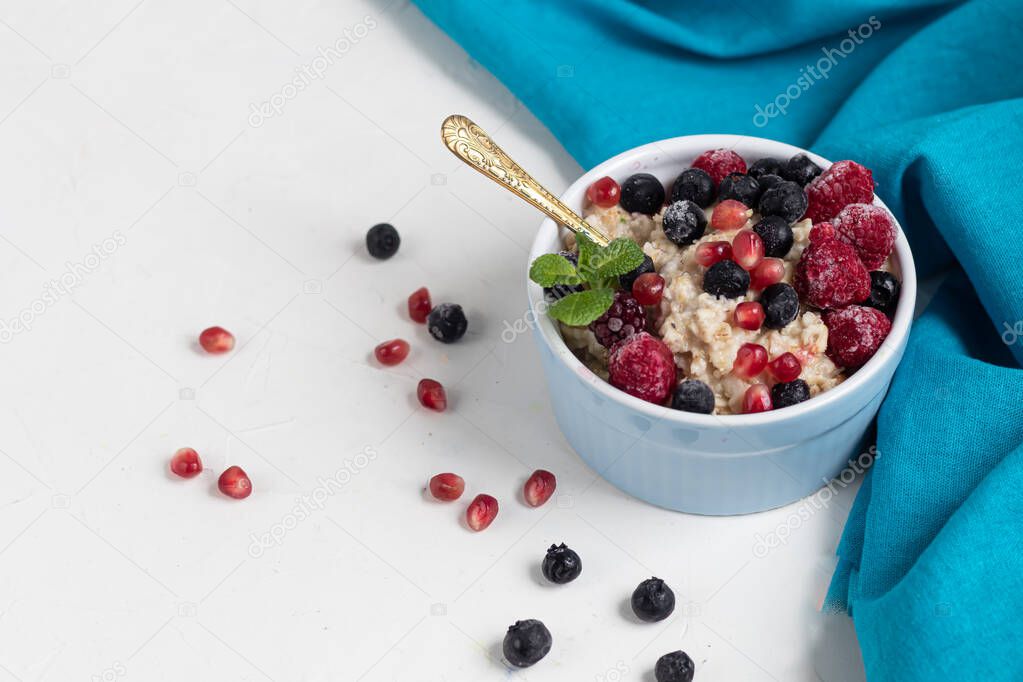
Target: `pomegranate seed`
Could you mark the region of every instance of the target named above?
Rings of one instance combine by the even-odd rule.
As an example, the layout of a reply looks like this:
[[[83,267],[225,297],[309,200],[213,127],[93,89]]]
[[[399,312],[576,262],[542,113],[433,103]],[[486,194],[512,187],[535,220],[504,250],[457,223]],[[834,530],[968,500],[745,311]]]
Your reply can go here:
[[[541,469],[537,469],[529,478],[525,483],[523,492],[525,500],[531,507],[539,507],[549,500],[556,488],[556,478],[551,472]]]
[[[771,285],[779,282],[784,278],[785,272],[785,266],[782,260],[775,258],[765,258],[750,271],[751,288],[757,290],[762,290]]]
[[[218,480],[218,488],[224,494],[235,499],[243,499],[248,497],[252,491],[252,487],[251,480],[241,468],[237,466],[231,466],[224,471],[220,476]]]
[[[202,331],[199,337],[199,342],[203,349],[210,353],[218,354],[227,352],[233,349],[235,342],[234,336],[226,330],[218,326],[213,326]]]
[[[463,494],[465,486],[464,479],[456,474],[452,473],[441,473],[432,477],[429,482],[429,489],[434,498],[445,501],[451,501],[456,500]]]
[[[447,406],[446,392],[440,383],[431,379],[422,379],[419,383],[417,389],[417,396],[421,405],[429,409],[441,412],[445,410]]]
[[[426,287],[422,287],[411,294],[408,298],[408,308],[409,314],[412,320],[419,323],[426,323],[427,317],[432,309],[432,305],[429,292]]]
[[[734,321],[737,326],[743,329],[754,331],[760,329],[765,319],[765,313],[761,304],[757,302],[743,302],[736,306],[733,316]]]
[[[466,519],[467,523],[471,529],[478,532],[484,530],[492,523],[498,512],[499,507],[498,502],[494,497],[486,494],[480,494],[475,497],[466,510]]]
[[[764,370],[768,363],[768,354],[766,348],[758,344],[752,343],[746,343],[741,346],[738,351],[733,366],[733,373],[742,378],[747,379],[751,379],[757,376]]]
[[[409,344],[405,341],[401,339],[394,339],[392,340],[383,342],[375,347],[374,352],[376,358],[381,364],[391,366],[399,364],[408,356],[410,348]]]
[[[714,264],[720,261],[732,259],[732,247],[730,243],[726,241],[714,241],[710,242],[704,242],[699,245],[695,252],[695,259],[697,263],[705,267],[709,267]]]
[[[732,246],[735,262],[748,271],[752,270],[764,260],[765,248],[762,238],[753,230],[743,229],[735,236],[732,242]]]
[[[632,286],[632,294],[636,301],[642,305],[651,306],[659,304],[662,298],[665,285],[665,281],[663,277],[656,273],[645,273],[637,277]]]
[[[770,392],[767,386],[763,384],[754,384],[748,388],[743,397],[742,404],[742,413],[756,413],[771,410],[773,406]]]
[[[586,195],[589,201],[596,206],[603,208],[609,208],[614,206],[618,203],[620,196],[620,186],[615,180],[606,176],[597,180],[587,188]]]
[[[785,383],[793,381],[798,378],[801,373],[802,367],[799,359],[792,353],[787,352],[772,360],[768,365],[768,371],[777,381]]]
[[[752,214],[752,210],[742,203],[733,199],[726,199],[713,208],[711,220],[711,228],[715,230],[723,231],[739,229],[744,226]]]
[[[185,447],[178,449],[172,457],[170,464],[171,471],[175,474],[184,478],[191,478],[201,473],[203,467],[198,453],[192,448]]]

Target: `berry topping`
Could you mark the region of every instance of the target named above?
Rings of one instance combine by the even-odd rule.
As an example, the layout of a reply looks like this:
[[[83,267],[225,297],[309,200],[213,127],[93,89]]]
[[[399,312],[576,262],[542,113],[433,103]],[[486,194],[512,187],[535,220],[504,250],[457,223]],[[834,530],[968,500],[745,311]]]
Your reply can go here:
[[[810,398],[810,391],[806,382],[801,379],[795,379],[789,382],[775,384],[771,390],[771,397],[774,409],[778,409],[794,405],[807,400]]]
[[[692,682],[695,671],[695,663],[684,651],[679,650],[661,656],[655,664],[655,682]]]
[[[870,292],[870,276],[852,246],[837,240],[827,240],[822,242],[812,243],[804,250],[796,267],[794,284],[801,297],[808,303],[821,309],[836,308],[865,300]]]
[[[791,285],[784,283],[776,283],[765,288],[761,295],[759,300],[764,309],[765,315],[764,326],[770,329],[782,329],[797,317],[799,310],[799,299],[795,289]]]
[[[787,161],[780,173],[784,179],[794,182],[805,187],[808,183],[821,174],[822,170],[819,166],[809,159],[806,154],[801,153],[793,156]]]
[[[465,486],[464,479],[459,475],[452,473],[441,473],[432,477],[429,482],[429,489],[432,496],[438,500],[447,501],[453,501],[458,499],[463,494]]]
[[[206,329],[201,332],[199,338],[200,346],[207,352],[213,354],[218,354],[227,352],[233,349],[235,342],[235,338],[231,333],[219,326],[215,326]]]
[[[731,244],[726,241],[713,241],[711,242],[703,242],[695,249],[695,259],[697,263],[705,267],[709,267],[718,262],[725,260],[731,260],[733,255]]]
[[[203,468],[201,460],[198,454],[193,448],[185,447],[177,450],[172,457],[170,464],[170,468],[173,473],[183,478],[191,478],[201,473]]]
[[[531,666],[538,662],[549,653],[552,645],[552,635],[542,622],[534,619],[517,622],[509,627],[503,642],[503,654],[508,663],[516,667],[523,668]]]
[[[764,258],[751,272],[751,288],[755,290],[761,290],[782,280],[785,274],[785,265],[782,260],[775,258]]]
[[[679,383],[672,396],[671,407],[677,410],[705,414],[711,414],[715,407],[715,398],[712,390],[705,382],[690,379]]]
[[[709,267],[704,275],[703,290],[715,296],[723,296],[727,298],[737,298],[744,295],[748,290],[750,282],[750,275],[738,264],[731,260],[723,260]]]
[[[806,214],[814,223],[827,221],[837,215],[842,208],[853,203],[872,203],[874,183],[871,171],[858,163],[846,160],[837,162],[812,181],[806,188],[808,203]]]
[[[442,412],[446,409],[447,405],[446,392],[442,385],[438,382],[432,379],[424,378],[417,384],[417,397],[419,402],[422,406],[435,411]]]
[[[810,243],[817,243],[836,238],[836,231],[831,222],[822,222],[813,225],[808,235],[808,239]]]
[[[551,545],[543,559],[541,567],[543,575],[551,582],[557,584],[566,584],[576,579],[582,572],[581,559],[577,553],[563,543],[559,545]]]
[[[644,259],[641,265],[628,273],[618,277],[620,287],[626,291],[631,291],[633,285],[636,279],[641,275],[647,273],[654,272],[655,268],[654,264],[650,256],[644,254]]]
[[[748,174],[753,177],[759,180],[763,175],[771,175],[780,176],[783,164],[779,159],[771,157],[766,157],[758,160],[749,167]]]
[[[642,307],[628,291],[615,291],[614,301],[608,310],[590,324],[589,328],[594,334],[598,342],[606,348],[610,348],[619,342],[645,329],[646,321],[646,316]]]
[[[548,501],[555,491],[557,485],[555,476],[551,472],[541,469],[534,471],[524,484],[523,492],[524,498],[527,504],[532,507],[537,507],[541,506]]]
[[[410,349],[409,343],[401,339],[394,339],[380,343],[375,347],[374,354],[378,362],[384,365],[391,366],[399,364],[408,356]]]
[[[761,373],[766,367],[768,363],[768,353],[765,347],[761,345],[753,343],[745,343],[738,350],[735,359],[733,363],[732,372],[737,376],[744,379],[752,379]]]
[[[808,205],[807,195],[803,188],[795,182],[783,181],[775,184],[761,194],[758,205],[758,211],[763,216],[778,216],[790,223],[794,222],[803,217]]]
[[[745,270],[749,271],[756,267],[764,258],[764,243],[758,234],[752,230],[744,229],[737,233],[732,242],[733,258]]]
[[[673,591],[660,578],[652,577],[640,583],[632,594],[631,601],[632,610],[639,619],[648,622],[655,622],[663,620],[672,614],[675,606],[675,597]]]
[[[784,258],[792,247],[794,240],[792,229],[784,219],[778,216],[766,216],[754,225],[753,230],[763,239],[765,250],[765,255],[769,257]]]
[[[771,410],[773,406],[772,403],[771,392],[765,384],[753,384],[748,388],[743,396],[741,410],[743,414],[762,412]]]
[[[647,306],[651,306],[659,304],[663,296],[665,285],[665,281],[663,277],[656,273],[646,273],[639,276],[634,283],[632,287],[632,294],[636,301],[642,305]]]
[[[671,203],[664,211],[662,226],[665,236],[677,246],[686,246],[693,243],[703,236],[707,225],[707,220],[703,210],[694,202],[687,199]]]
[[[445,343],[453,343],[462,337],[467,329],[467,319],[461,306],[457,304],[443,303],[436,306],[427,317],[428,332],[436,339]]]
[[[756,179],[749,175],[738,173],[731,173],[722,180],[718,189],[718,200],[734,199],[748,206],[755,206],[760,192],[759,184]]]
[[[891,322],[882,312],[873,308],[852,305],[845,308],[826,312],[822,318],[829,331],[827,350],[827,354],[838,366],[848,369],[855,369],[866,363],[876,352],[891,330]]]
[[[878,309],[889,317],[894,316],[901,286],[899,281],[890,273],[882,271],[874,271],[870,273],[871,279],[871,293],[862,305]]]
[[[725,231],[734,230],[744,227],[752,214],[752,210],[744,204],[733,199],[726,199],[715,206],[712,213],[711,220],[711,228],[720,231]]]
[[[676,369],[672,352],[662,341],[646,332],[640,332],[613,347],[609,356],[608,367],[610,383],[628,394],[655,404],[663,404],[675,385]]]
[[[425,287],[421,287],[412,293],[408,298],[408,310],[411,319],[418,323],[426,323],[428,315],[432,309],[432,305],[429,290]]]
[[[842,209],[832,221],[837,238],[853,246],[859,255],[861,260],[868,270],[880,268],[893,250],[895,239],[895,226],[887,211],[881,207],[870,204],[852,204]]]
[[[658,212],[664,203],[665,195],[664,187],[656,177],[647,173],[638,173],[627,178],[621,186],[620,203],[621,208],[630,213],[640,213],[648,215],[653,215]]]
[[[768,190],[785,181],[780,175],[774,174],[766,174],[759,177],[758,181],[760,188],[760,197]],[[758,205],[759,203],[759,197],[758,199]]]
[[[609,208],[614,206],[618,203],[621,192],[621,188],[615,180],[606,176],[597,180],[587,188],[586,195],[587,199],[594,205],[603,208]]]
[[[761,304],[757,302],[742,302],[737,305],[733,314],[733,319],[736,325],[743,329],[754,331],[760,329],[765,319],[765,315],[764,310]]]
[[[798,358],[792,352],[787,352],[778,356],[768,364],[768,372],[777,382],[791,382],[798,378],[802,370],[802,366]]]
[[[366,247],[372,257],[383,260],[388,259],[396,253],[400,245],[400,237],[396,229],[391,225],[387,223],[382,223],[373,226],[368,231],[366,235]]]
[[[698,168],[691,168],[682,172],[674,182],[671,193],[671,201],[690,200],[702,208],[706,208],[713,203],[715,196],[715,184],[707,172]]]
[[[469,527],[474,531],[478,532],[486,529],[493,521],[498,513],[499,508],[498,501],[493,497],[487,494],[479,494],[472,501],[466,509],[466,521]]]
[[[584,287],[580,284],[576,285],[568,284],[557,284],[552,287],[544,287],[543,291],[545,300],[549,305],[572,293],[583,291]],[[578,265],[578,254],[570,251],[561,251],[558,255],[562,256],[574,266]]]
[[[731,173],[746,173],[747,167],[742,157],[732,150],[722,149],[717,149],[704,152],[694,160],[691,167],[703,170],[709,174],[715,186],[719,185],[724,178]]]
[[[251,481],[245,472],[239,466],[230,466],[221,474],[218,480],[218,488],[223,494],[236,499],[243,499],[248,497],[252,491],[252,486]]]

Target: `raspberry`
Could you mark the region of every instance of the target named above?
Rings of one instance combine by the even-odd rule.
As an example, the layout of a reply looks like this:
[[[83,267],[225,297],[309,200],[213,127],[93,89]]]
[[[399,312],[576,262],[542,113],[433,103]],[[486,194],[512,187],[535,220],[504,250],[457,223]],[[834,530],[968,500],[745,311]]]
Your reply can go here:
[[[822,309],[838,308],[865,300],[870,294],[871,282],[869,273],[860,260],[852,246],[837,240],[829,240],[818,243],[812,243],[804,250],[796,268],[794,284],[799,295],[805,302]]]
[[[630,293],[621,290],[616,292],[613,304],[606,312],[589,325],[590,330],[594,333],[598,342],[606,348],[610,348],[620,341],[644,330],[646,323],[645,313],[642,307]]]
[[[676,371],[673,354],[662,341],[646,332],[639,332],[617,345],[611,350],[608,366],[610,383],[624,392],[644,400],[657,404],[663,404],[675,385]]]
[[[845,368],[852,369],[862,366],[874,355],[891,330],[891,322],[883,313],[875,309],[856,305],[825,313],[823,319],[829,331],[827,354],[837,365]]]
[[[840,211],[833,221],[834,230],[838,239],[849,244],[855,248],[865,266],[870,270],[878,269],[892,252],[895,240],[895,228],[892,219],[883,208],[870,204],[858,203],[847,206]]]
[[[836,232],[834,226],[829,222],[823,222],[813,225],[808,235],[808,239],[810,243],[817,243],[836,238]]]
[[[701,169],[710,175],[715,187],[730,173],[738,173],[745,174],[747,170],[746,164],[742,157],[732,150],[720,149],[706,151],[696,158],[692,164],[693,168]]]
[[[808,207],[805,216],[815,223],[830,220],[844,207],[853,203],[872,203],[874,183],[871,171],[858,163],[846,160],[837,162],[807,185]]]

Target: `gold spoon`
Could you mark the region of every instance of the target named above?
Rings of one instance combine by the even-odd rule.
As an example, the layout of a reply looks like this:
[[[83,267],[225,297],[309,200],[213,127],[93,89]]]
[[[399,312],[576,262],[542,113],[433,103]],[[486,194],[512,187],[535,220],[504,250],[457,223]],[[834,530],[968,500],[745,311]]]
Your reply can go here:
[[[558,223],[567,227],[576,233],[584,235],[601,246],[606,246],[610,240],[599,229],[588,223],[533,178],[514,161],[474,122],[462,115],[451,115],[442,122],[441,138],[451,152],[461,160],[536,208]]]

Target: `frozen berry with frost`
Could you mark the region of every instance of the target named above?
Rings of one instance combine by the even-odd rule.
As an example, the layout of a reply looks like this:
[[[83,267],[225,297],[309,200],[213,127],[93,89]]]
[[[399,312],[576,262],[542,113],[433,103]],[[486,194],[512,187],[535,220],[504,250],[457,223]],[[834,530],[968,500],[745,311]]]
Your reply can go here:
[[[704,382],[692,378],[679,383],[672,395],[671,407],[676,410],[704,414],[712,414],[715,407],[715,399],[712,389]]]
[[[509,627],[503,642],[502,651],[506,660],[512,665],[519,668],[529,667],[537,663],[548,654],[552,646],[552,636],[546,626],[539,620],[531,619],[517,622]]]
[[[742,203],[733,199],[727,199],[714,206],[710,222],[712,230],[721,231],[729,231],[739,229],[746,225],[753,212],[749,207]]]
[[[759,213],[763,216],[779,216],[787,222],[792,223],[802,218],[807,208],[808,202],[807,195],[803,188],[795,182],[783,181],[774,184],[768,189],[762,192],[757,206]]]
[[[655,267],[653,261],[648,255],[644,254],[644,259],[641,265],[628,273],[619,276],[619,286],[626,291],[631,291],[633,285],[636,279],[641,275],[646,273],[655,272]]]
[[[379,259],[388,259],[396,253],[400,245],[400,237],[397,231],[391,224],[386,223],[382,223],[373,226],[368,230],[365,240],[367,249],[372,257]]]
[[[894,223],[886,210],[878,206],[865,204],[851,204],[842,209],[832,222],[837,238],[853,246],[859,255],[862,262],[870,270],[877,269],[883,264],[893,250],[896,234]]]
[[[843,160],[835,163],[807,185],[806,192],[808,203],[806,214],[814,223],[828,221],[839,213],[845,206],[855,203],[872,203],[874,184],[872,173],[869,169],[853,161]]]
[[[795,319],[799,311],[799,300],[796,290],[790,285],[786,283],[776,283],[765,288],[761,295],[759,300],[764,309],[765,315],[764,326],[770,329],[782,329]]]
[[[213,326],[202,331],[199,337],[200,346],[207,352],[213,354],[218,354],[225,353],[233,349],[235,342],[235,338],[230,332],[223,328],[218,326]]]
[[[609,382],[616,387],[631,395],[655,404],[663,404],[671,392],[676,380],[676,368],[672,352],[661,340],[646,332],[641,332],[628,338],[611,349],[608,362]]]
[[[824,309],[837,308],[864,301],[870,293],[870,275],[853,247],[836,239],[810,244],[803,252],[795,270],[794,285],[801,298],[811,305]]]
[[[628,291],[615,291],[614,301],[609,309],[589,325],[589,329],[593,332],[598,342],[606,348],[610,348],[619,342],[645,329],[646,321],[646,314],[642,307]]]
[[[632,290],[633,297],[642,305],[647,306],[653,306],[659,304],[663,296],[665,285],[665,281],[663,277],[656,273],[645,273],[636,279],[633,285]]]
[[[748,174],[753,177],[759,180],[763,175],[773,175],[780,176],[783,164],[779,159],[771,157],[765,157],[756,161],[749,167]]]
[[[733,322],[740,328],[752,331],[760,329],[765,319],[765,315],[764,310],[761,304],[757,302],[742,302],[737,305],[733,313]]]
[[[744,343],[738,350],[733,364],[732,371],[736,376],[747,380],[752,379],[761,373],[766,367],[768,363],[768,353],[765,347],[759,344],[753,343]]]
[[[778,216],[765,216],[751,228],[763,239],[765,250],[765,255],[769,257],[784,258],[790,250],[794,242],[794,236],[791,228],[785,220]]]
[[[621,189],[618,183],[612,178],[606,176],[597,180],[588,187],[586,193],[587,199],[594,205],[603,208],[609,208],[615,206],[619,201]]]
[[[698,264],[708,268],[718,262],[725,260],[731,260],[733,256],[731,244],[726,241],[711,241],[701,243],[696,247],[695,254],[695,259]]]
[[[671,204],[664,210],[662,224],[662,228],[665,235],[669,240],[678,246],[687,246],[697,241],[704,234],[707,224],[707,220],[703,210],[694,202],[689,200],[680,200]]]
[[[736,200],[749,207],[755,206],[760,193],[760,189],[758,181],[750,175],[738,173],[731,173],[722,180],[718,189],[718,196],[719,200],[731,199]]]
[[[391,366],[399,364],[408,356],[410,349],[409,343],[401,339],[394,339],[380,343],[374,348],[374,354],[378,362],[384,365]]]
[[[440,412],[444,411],[447,406],[446,392],[443,386],[435,380],[427,378],[423,378],[417,385],[417,397],[420,404],[429,409]]]
[[[688,200],[692,201],[702,208],[708,208],[713,202],[716,196],[715,184],[707,172],[698,168],[690,168],[680,174],[673,184],[670,198],[672,202],[683,200]]]
[[[758,180],[760,187],[760,197],[770,189],[785,181],[780,175],[774,174],[764,174],[759,177]],[[759,196],[758,198],[758,206],[759,204]]]
[[[766,385],[757,383],[748,387],[743,397],[741,411],[745,414],[763,412],[773,409],[772,399],[770,391]]]
[[[656,177],[648,173],[639,173],[631,176],[622,183],[619,203],[622,209],[631,213],[639,213],[649,215],[655,215],[663,205],[665,197],[664,187]]]
[[[810,392],[808,384],[803,379],[795,379],[789,382],[778,383],[773,386],[771,390],[771,397],[774,409],[778,409],[804,402],[810,398]]]
[[[697,157],[692,164],[692,168],[698,168],[709,174],[715,186],[719,185],[724,178],[731,173],[746,173],[747,169],[745,162],[741,156],[734,151],[722,148],[706,151]]]
[[[429,482],[429,489],[433,497],[439,500],[446,501],[453,501],[458,499],[463,494],[465,487],[464,479],[459,475],[452,473],[441,473],[432,477]]]
[[[199,474],[203,469],[201,460],[197,452],[193,448],[185,447],[177,450],[172,457],[170,464],[170,468],[173,473],[184,478],[191,478]]]
[[[431,298],[427,287],[421,287],[412,293],[408,298],[408,310],[411,319],[418,323],[425,323],[432,308]]]
[[[704,273],[703,290],[715,296],[723,296],[727,298],[737,298],[744,295],[748,291],[750,283],[750,274],[733,260],[722,260],[713,265]]]
[[[491,525],[499,511],[498,501],[494,497],[487,494],[479,494],[473,500],[466,509],[466,521],[468,526],[474,531],[482,531]]]
[[[891,330],[891,322],[882,312],[876,309],[857,305],[852,305],[841,309],[829,311],[824,314],[823,320],[828,329],[827,355],[836,365],[849,369],[855,369],[866,363],[877,351]]]
[[[733,259],[748,272],[752,270],[764,259],[764,243],[757,233],[749,229],[743,229],[738,232],[733,239],[732,243]]]
[[[791,382],[798,378],[802,371],[802,366],[798,358],[792,352],[787,352],[780,355],[768,363],[768,372],[777,382]]]
[[[692,682],[695,671],[695,663],[684,651],[678,650],[661,656],[657,661],[655,667],[655,682]]]
[[[808,183],[821,174],[822,169],[805,154],[801,153],[792,156],[781,170],[781,174],[784,179],[795,182],[801,186],[806,186]]]
[[[765,258],[750,271],[751,279],[750,287],[755,290],[762,290],[769,286],[778,283],[784,278],[785,272],[785,266],[783,261],[777,258]]]
[[[822,222],[813,225],[808,235],[808,239],[810,243],[817,243],[836,238],[836,232],[834,227],[831,222]]]
[[[675,596],[670,587],[659,578],[653,577],[640,583],[634,591],[631,598],[631,606],[634,613],[639,619],[648,622],[655,622],[663,620],[672,614],[675,607]]]
[[[436,339],[444,343],[453,343],[462,337],[467,329],[467,319],[461,306],[457,304],[443,303],[436,306],[430,313],[427,319],[428,332]]]
[[[898,300],[901,287],[900,282],[890,273],[883,271],[874,271],[870,273],[871,279],[871,293],[862,305],[878,309],[889,317],[894,315]]]
[[[235,499],[243,499],[248,497],[252,491],[252,484],[250,479],[244,470],[237,466],[230,466],[221,474],[218,480],[218,489],[224,494]]]
[[[541,567],[543,575],[551,582],[557,584],[566,584],[576,579],[581,573],[582,568],[580,556],[562,542],[560,545],[551,545],[543,559]]]
[[[523,489],[523,495],[527,504],[532,507],[539,507],[546,503],[551,497],[555,491],[557,485],[555,476],[550,471],[539,469],[532,473],[525,483]]]

